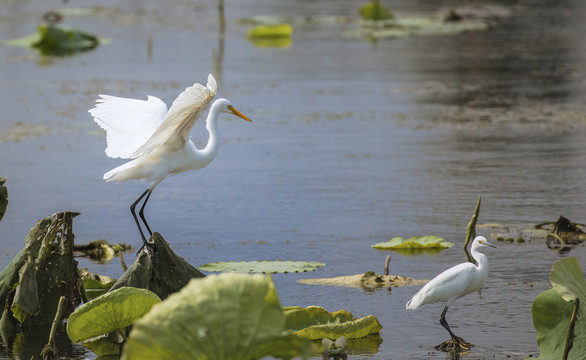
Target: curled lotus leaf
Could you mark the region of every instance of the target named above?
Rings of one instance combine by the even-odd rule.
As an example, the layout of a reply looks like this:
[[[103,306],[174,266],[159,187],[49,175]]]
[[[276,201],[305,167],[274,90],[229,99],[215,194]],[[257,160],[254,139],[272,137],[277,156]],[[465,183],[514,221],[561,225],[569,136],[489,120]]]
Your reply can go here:
[[[205,264],[199,267],[200,270],[216,272],[229,272],[252,273],[293,273],[314,271],[320,267],[327,265],[319,262],[293,261],[243,261],[241,262],[218,262]]]
[[[337,339],[343,336],[349,339],[363,338],[369,335],[379,334],[382,327],[377,318],[372,315],[365,316],[359,319],[354,318],[352,314],[345,310],[329,313],[323,308],[315,306],[311,306],[306,308],[293,307],[284,309],[287,316],[287,322],[285,328],[292,331],[297,335],[303,337],[313,340],[326,338],[331,339]]]

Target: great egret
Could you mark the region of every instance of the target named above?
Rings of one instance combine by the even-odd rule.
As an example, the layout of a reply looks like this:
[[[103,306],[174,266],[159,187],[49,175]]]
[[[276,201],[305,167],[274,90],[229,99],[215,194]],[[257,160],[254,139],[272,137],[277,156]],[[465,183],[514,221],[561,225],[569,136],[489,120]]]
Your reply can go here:
[[[153,96],[147,96],[147,100],[141,100],[102,95],[96,101],[95,107],[89,110],[96,123],[106,131],[107,139],[106,155],[113,158],[134,159],[105,173],[103,177],[106,181],[122,182],[127,180],[138,179],[150,182],[149,186],[130,207],[131,212],[140,232],[144,245],[148,244],[135,212],[136,205],[145,198],[138,214],[151,236],[152,232],[144,216],[144,209],[154,188],[167,176],[202,168],[209,164],[217,154],[219,147],[217,120],[220,113],[230,113],[250,122],[253,121],[234,108],[228,100],[222,98],[212,101],[217,91],[217,83],[210,73],[206,86],[196,83],[184,90],[173,102],[169,110],[163,101]],[[197,149],[190,139],[190,132],[199,116],[210,107],[206,122],[206,128],[209,133],[208,144],[202,149]]]
[[[458,337],[451,330],[445,318],[447,312],[450,305],[457,299],[482,288],[488,276],[488,260],[486,256],[478,251],[481,247],[488,246],[496,248],[496,246],[487,242],[486,238],[482,236],[478,236],[474,240],[471,247],[471,254],[478,264],[477,266],[469,262],[459,264],[441,273],[430,281],[413,296],[406,304],[406,309],[413,310],[418,308],[423,305],[438,302],[447,302],[440,319],[440,323],[449,333],[452,338],[460,347],[465,348]]]

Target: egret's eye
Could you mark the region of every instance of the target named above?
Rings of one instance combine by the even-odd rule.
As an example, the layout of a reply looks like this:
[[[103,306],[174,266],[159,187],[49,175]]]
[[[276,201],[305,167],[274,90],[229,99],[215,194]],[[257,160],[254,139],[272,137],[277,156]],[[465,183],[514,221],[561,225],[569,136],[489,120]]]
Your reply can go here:
[[[232,105],[228,105],[227,108],[229,111],[234,111],[234,107]]]

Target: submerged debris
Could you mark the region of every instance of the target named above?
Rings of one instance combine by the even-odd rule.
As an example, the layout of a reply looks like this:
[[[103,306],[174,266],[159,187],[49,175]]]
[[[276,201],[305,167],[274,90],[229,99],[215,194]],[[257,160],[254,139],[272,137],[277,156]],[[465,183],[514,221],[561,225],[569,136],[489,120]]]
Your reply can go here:
[[[133,247],[129,245],[125,244],[120,244],[110,245],[107,241],[103,239],[92,241],[86,244],[75,245],[74,247],[75,257],[87,257],[93,260],[100,262],[108,262],[112,260],[120,251],[132,251]]]
[[[296,281],[301,283],[315,285],[335,286],[354,287],[361,287],[365,289],[372,290],[383,288],[387,288],[405,286],[416,286],[425,284],[430,280],[418,280],[403,276],[393,275],[383,275],[377,274],[372,271],[370,271],[363,274],[345,276],[341,276],[330,278],[300,279]]]

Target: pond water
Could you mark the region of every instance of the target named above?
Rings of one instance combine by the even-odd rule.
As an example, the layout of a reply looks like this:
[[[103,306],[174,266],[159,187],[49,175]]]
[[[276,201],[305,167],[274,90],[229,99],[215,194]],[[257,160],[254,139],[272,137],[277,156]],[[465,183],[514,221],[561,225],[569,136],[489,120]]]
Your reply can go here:
[[[0,225],[0,268],[4,268],[22,247],[24,237],[37,220],[60,210],[80,211],[73,225],[77,243],[98,239],[140,245],[140,238],[127,207],[145,190],[142,183],[103,183],[102,174],[123,162],[105,157],[105,136],[87,113],[99,93],[141,98],[154,94],[169,104],[186,86],[203,81],[211,71],[219,81],[219,96],[229,98],[236,107],[255,121],[251,124],[229,117],[221,118],[222,148],[212,164],[200,171],[168,178],[156,188],[146,212],[152,229],[161,233],[177,253],[196,266],[215,261],[266,260],[306,260],[328,264],[314,273],[278,274],[273,277],[283,306],[321,305],[331,312],[343,308],[357,316],[376,315],[383,326],[378,352],[355,351],[350,358],[394,359],[451,358],[432,348],[449,337],[438,323],[443,304],[428,305],[416,311],[405,311],[405,304],[419,287],[366,292],[360,289],[303,285],[297,279],[358,274],[370,270],[381,272],[386,253],[370,246],[395,236],[439,235],[457,245],[440,253],[410,256],[392,253],[391,273],[426,279],[465,259],[461,246],[478,196],[483,196],[479,222],[535,224],[565,216],[578,223],[586,223],[586,55],[584,5],[581,0],[496,2],[488,7],[503,16],[491,21],[489,29],[446,36],[428,36],[373,40],[348,37],[346,32],[356,28],[356,1],[232,1],[225,3],[225,35],[221,34],[216,3],[177,1],[116,2],[99,7],[93,15],[65,17],[65,23],[112,40],[93,51],[65,58],[45,58],[27,49],[1,46],[2,81],[0,87],[0,176],[8,178],[9,208]],[[538,353],[530,307],[535,296],[548,288],[551,265],[562,256],[577,256],[586,271],[584,244],[563,255],[536,241],[521,244],[499,243],[499,249],[486,249],[491,269],[485,289],[456,301],[447,316],[453,331],[476,345],[463,359],[523,358]],[[43,13],[64,4],[11,0],[0,3],[0,30],[3,40],[27,35],[35,30]],[[291,44],[283,48],[258,48],[245,37],[248,26],[242,20],[261,15],[283,16],[295,26]],[[460,3],[455,1],[384,1],[399,16],[431,16]],[[119,263],[97,264],[81,259],[81,267],[118,278],[122,271]],[[65,346],[69,358],[94,357],[77,346]],[[202,120],[192,135],[201,147],[206,141]],[[14,358],[30,358],[39,347],[32,344]],[[65,4],[76,8],[93,6],[89,0]],[[0,357],[11,358],[11,353],[2,348]]]

